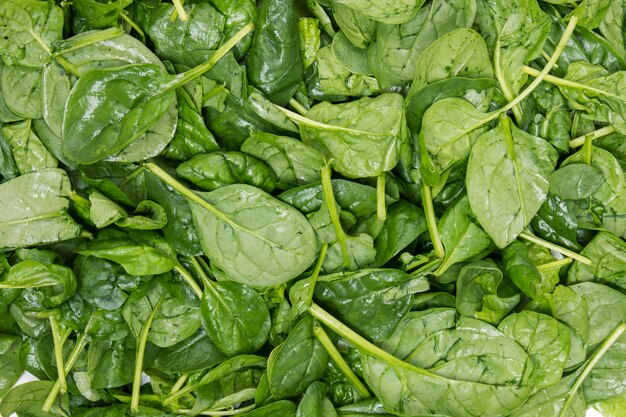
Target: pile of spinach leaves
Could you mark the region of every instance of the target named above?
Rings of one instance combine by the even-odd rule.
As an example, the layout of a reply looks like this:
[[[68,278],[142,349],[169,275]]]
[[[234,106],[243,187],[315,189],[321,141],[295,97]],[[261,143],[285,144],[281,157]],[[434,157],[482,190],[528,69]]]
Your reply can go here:
[[[626,81],[626,0],[185,0],[1,0],[0,17],[0,415],[86,417],[201,415],[267,417],[451,416],[580,417],[592,406],[608,416],[622,416],[626,405]],[[26,370],[38,380],[13,386]]]

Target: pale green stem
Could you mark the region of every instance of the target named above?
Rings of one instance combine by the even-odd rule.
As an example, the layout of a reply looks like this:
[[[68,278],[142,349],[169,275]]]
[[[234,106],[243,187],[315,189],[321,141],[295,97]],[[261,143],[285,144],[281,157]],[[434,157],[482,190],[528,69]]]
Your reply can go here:
[[[131,401],[130,406],[130,411],[134,413],[138,412],[142,373],[143,369],[143,364],[148,336],[150,328],[158,310],[165,297],[165,292],[163,292],[154,306],[151,313],[142,328],[138,342],[132,387]]]
[[[251,405],[231,410],[217,411],[208,411],[200,412],[199,415],[212,416],[229,416],[247,413],[255,409],[256,405],[252,403]],[[192,411],[188,409],[180,409],[175,411],[176,413],[187,414]]]
[[[345,234],[342,227],[337,209],[337,205],[333,194],[331,178],[331,161],[328,161],[321,170],[321,181],[324,201],[325,201],[340,247],[343,258],[343,265],[346,269],[350,267],[350,261]]]
[[[254,29],[254,23],[248,23],[219,48],[214,53],[206,62],[198,66],[176,76],[168,83],[164,85],[161,91],[163,93],[169,90],[177,88],[196,78],[212,68],[220,59],[224,56],[240,41]]]
[[[88,32],[66,41],[61,41],[61,45],[54,49],[58,49],[51,55],[55,59],[64,54],[101,42],[121,36],[124,34],[123,30],[118,27],[111,27],[103,30]]]
[[[200,278],[204,286],[210,286],[212,283],[212,281],[205,271],[205,270],[196,257],[192,256],[185,257],[186,258],[196,273]],[[208,265],[204,264],[207,269],[208,271]],[[204,262],[201,258],[200,261]]]
[[[585,142],[583,146],[585,162],[586,164],[591,165],[592,160],[593,150],[592,138],[590,137],[586,137]]]
[[[177,13],[181,21],[187,21],[189,17],[188,16],[184,8],[181,0],[172,0]]]
[[[567,257],[573,258],[575,260],[588,265],[591,265],[592,263],[591,259],[570,250],[557,245],[550,242],[537,237],[527,232],[523,232],[519,234],[519,238],[526,240],[548,249],[553,250]]]
[[[65,364],[64,369],[66,374],[70,372],[74,364],[87,343],[87,328],[84,333],[78,338]],[[61,384],[58,379],[53,386],[44,403],[42,407],[42,411],[46,412],[50,411],[60,391]],[[86,326],[89,327],[89,324]]]
[[[183,279],[191,288],[199,299],[202,299],[203,294],[202,290],[197,283],[191,273],[178,262],[177,262],[174,269]]]
[[[323,346],[337,366],[348,380],[356,389],[362,399],[366,399],[371,397],[371,395],[367,388],[353,371],[344,359],[334,344],[321,326],[314,326],[313,331],[314,335]]]
[[[595,366],[602,358],[610,348],[626,330],[626,323],[623,323],[616,327],[613,331],[602,343],[585,365],[582,372],[576,379],[573,385],[569,391],[558,417],[563,417],[569,414],[567,410],[577,392],[580,388],[586,378],[591,372]]]
[[[308,295],[307,302],[307,306],[310,306],[312,303],[314,293],[314,289],[325,258],[328,246],[328,242],[322,242],[322,243],[318,259],[310,277],[311,281],[310,288]]]
[[[569,257],[567,257],[562,259],[547,263],[539,265],[536,267],[539,272],[542,272],[549,271],[555,268],[560,268],[564,266],[568,265],[572,263],[573,259]]]
[[[384,221],[387,215],[386,208],[386,198],[385,187],[386,173],[382,172],[377,178],[377,187],[376,191],[377,199],[377,216],[380,220]]]
[[[145,44],[146,42],[146,38],[145,34],[141,28],[131,19],[127,16],[127,14],[124,10],[120,15],[125,22],[129,25],[136,31],[140,38],[140,41]]]
[[[50,316],[49,319],[50,322],[53,340],[54,352],[57,370],[57,379],[59,382],[59,391],[61,394],[65,394],[67,390],[66,375],[64,367],[63,350],[63,346],[65,341],[69,335],[68,331],[64,332],[64,334],[59,333],[59,324],[54,316]]]
[[[308,110],[299,102],[294,98],[289,99],[289,103],[297,112],[303,116],[305,116],[307,114]]]
[[[544,77],[545,81],[558,86],[567,87],[583,90],[596,93],[600,95],[608,96],[621,99],[622,98],[613,93],[602,90],[595,87],[573,81],[561,78],[551,75],[545,75]],[[530,75],[537,77],[541,74],[539,71],[531,67],[523,66],[522,71]]]
[[[182,374],[177,380],[173,386],[172,387],[169,394],[171,395],[174,394],[179,391],[182,387],[187,381],[190,375],[186,374]]]
[[[362,353],[372,356],[385,362],[391,365],[402,367],[431,378],[442,380],[449,382],[446,378],[440,376],[432,373],[422,368],[417,367],[394,356],[365,339],[361,336],[342,323],[319,306],[314,303],[308,310],[312,316],[347,340],[355,347],[361,349]]]
[[[522,91],[516,98],[503,107],[490,113],[486,118],[481,120],[475,125],[470,127],[468,131],[474,130],[495,119],[512,109],[519,104],[531,94],[544,79],[548,80],[548,73],[553,68],[574,31],[578,18],[574,15],[570,20],[564,33],[556,47],[552,56],[546,65],[541,71],[537,71],[536,77],[527,88]]]
[[[593,140],[606,136],[615,132],[614,126],[606,126],[601,128],[587,134],[580,136],[569,141],[569,147],[574,148],[581,146],[585,143],[586,139],[589,138]]]
[[[445,255],[445,250],[438,231],[437,225],[437,221],[434,209],[430,187],[423,182],[422,183],[421,189],[422,199],[422,204],[426,217],[427,225],[434,249],[435,255],[439,258],[443,258]]]

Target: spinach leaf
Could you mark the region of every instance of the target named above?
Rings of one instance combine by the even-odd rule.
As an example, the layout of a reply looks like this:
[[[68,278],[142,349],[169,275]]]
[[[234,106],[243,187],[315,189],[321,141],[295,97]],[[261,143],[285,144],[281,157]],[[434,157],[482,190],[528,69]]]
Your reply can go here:
[[[69,404],[69,395],[59,396],[52,406],[49,413],[41,410],[48,393],[54,384],[52,381],[32,381],[15,387],[6,394],[0,404],[0,414],[9,416],[15,413],[18,415],[26,415],[36,417],[46,417],[55,416],[70,417]]]
[[[19,355],[21,343],[17,336],[7,335],[0,335],[0,398],[2,398],[13,386],[23,372],[23,369],[20,363],[18,355]]]
[[[474,220],[474,215],[472,214],[467,196],[463,196],[443,214],[439,221],[438,227],[442,242],[446,251],[444,260],[437,270],[436,274],[442,274],[453,264],[467,261],[479,256],[483,253],[489,250],[492,246],[492,242],[489,236]]]
[[[232,151],[228,152],[217,152],[197,155],[179,165],[176,173],[181,177],[188,180],[204,190],[211,191],[230,184],[250,184],[270,194],[274,189],[276,180],[275,175],[271,168],[253,156],[240,152]]]
[[[329,417],[338,416],[332,404],[325,395],[327,388],[325,384],[319,381],[315,381],[307,389],[303,397],[298,406],[296,413],[296,417]]]
[[[568,358],[565,365],[566,369],[570,369],[575,365],[582,363],[586,359],[587,344],[589,333],[588,309],[585,299],[566,286],[558,285],[549,297],[550,311],[552,316],[561,322],[567,325],[570,331],[570,349]]]
[[[177,280],[170,278],[161,279],[156,281],[144,296],[136,299],[132,297],[127,299],[121,311],[135,338],[139,339],[142,328],[161,299],[162,300],[152,322],[148,337],[148,341],[159,347],[170,347],[186,339],[195,333],[201,327],[200,308],[196,301],[196,296],[187,285],[180,285]]]
[[[370,19],[362,13],[357,10],[344,5],[335,1],[331,1],[331,5],[334,19],[341,30],[350,41],[351,43],[360,48],[366,48],[374,38],[376,33],[377,27],[376,21]]]
[[[33,119],[41,118],[43,114],[42,79],[42,72],[40,69],[17,65],[15,66],[3,66],[0,76],[0,88],[6,105],[9,110],[18,115],[22,119],[28,118]]]
[[[78,0],[73,2],[73,7],[77,10],[78,14],[85,18],[87,24],[92,28],[97,29],[104,28],[116,25],[120,15],[132,2],[132,0],[116,0],[105,3],[95,0]]]
[[[76,248],[76,252],[82,255],[88,255],[113,261],[121,265],[128,274],[135,275],[153,275],[167,272],[173,269],[175,265],[173,250],[163,238],[155,234],[147,232],[130,232],[132,233],[98,239],[84,244]]]
[[[376,256],[373,266],[380,266],[384,265],[408,246],[427,230],[425,217],[421,209],[404,200],[400,200],[388,207],[387,216],[380,232],[376,237],[374,241],[374,246],[376,250]]]
[[[314,299],[348,323],[357,331],[366,337],[375,341],[383,341],[391,334],[398,323],[410,309],[412,305],[412,294],[425,291],[429,288],[427,280],[423,277],[413,277],[399,270],[387,269],[362,269],[355,272],[346,272],[320,276],[314,289]]]
[[[186,21],[171,18],[176,9],[172,4],[157,2],[140,1],[135,3],[137,23],[145,33],[154,46],[155,53],[162,59],[192,67],[205,62],[221,43],[225,24],[225,17],[208,2],[200,2],[183,7],[188,17]]]
[[[44,1],[30,0],[9,0],[0,5],[0,48],[5,64],[14,65],[23,65],[29,67],[36,68],[41,66],[50,60],[50,52],[49,47],[53,42],[61,39],[63,27],[63,12],[61,8],[55,5]]]
[[[316,182],[320,180],[320,170],[323,164],[323,157],[312,148],[293,138],[275,135],[268,133],[258,132],[246,140],[241,146],[241,151],[252,155],[268,164],[276,175],[276,188],[285,189]]]
[[[532,258],[528,247],[523,243],[519,241],[514,241],[502,250],[502,258],[507,275],[515,285],[518,288],[526,295],[531,298],[540,300],[544,298],[546,294],[551,293],[558,282],[558,275],[551,279],[541,274]]]
[[[568,272],[568,284],[574,284],[582,282],[595,282],[613,287],[622,291],[626,291],[626,283],[623,276],[624,264],[626,261],[626,245],[623,240],[610,233],[604,232],[599,232],[580,253],[592,260],[592,265],[585,265],[579,262],[575,262]]]
[[[400,2],[388,2],[380,3],[370,0],[333,0],[333,4],[339,4],[344,5],[361,13],[367,17],[380,22],[396,24],[403,23],[411,19],[418,11],[424,2],[423,0],[407,0]]]
[[[316,239],[312,228],[304,216],[292,207],[249,185],[232,185],[223,187],[209,193],[194,193],[168,175],[154,164],[148,164],[148,169],[172,186],[189,200],[202,247],[212,263],[214,272],[241,283],[258,287],[266,287],[286,282],[303,272],[314,260],[316,248]]]
[[[224,28],[224,37],[229,38],[233,36],[240,30],[248,24],[253,23],[257,21],[258,12],[255,3],[250,0],[209,0],[209,3],[225,17]],[[250,34],[240,41],[234,48],[235,58],[240,59],[249,50],[252,40]]]
[[[21,174],[25,174],[47,168],[56,168],[58,163],[54,157],[46,148],[37,136],[32,130],[30,119],[23,122],[3,126],[1,130],[2,134],[11,147],[14,160]]]
[[[576,217],[575,207],[573,203],[562,199],[548,192],[547,198],[531,221],[530,225],[533,231],[537,236],[567,248],[574,250],[580,250],[581,248],[577,240],[578,223]]]
[[[536,389],[549,387],[559,382],[570,350],[570,333],[568,328],[550,316],[529,311],[522,312],[507,316],[498,326],[499,330],[519,343],[528,354],[535,366],[535,383]]]
[[[462,268],[458,277],[456,291],[456,309],[461,315],[485,321],[492,324],[496,324],[510,313],[520,301],[520,296],[508,278],[504,278],[503,273],[492,260],[487,259],[469,264]]]
[[[205,281],[205,289],[201,304],[201,314],[203,326],[212,341],[219,350],[228,356],[232,356],[245,353],[254,353],[264,345],[269,335],[271,324],[270,315],[267,305],[259,293],[254,289],[246,285],[235,282],[211,282]]]
[[[79,164],[91,164],[122,151],[121,160],[132,161],[144,159],[154,156],[164,149],[175,134],[176,111],[172,106],[175,100],[175,89],[196,78],[209,69],[243,37],[252,29],[248,26],[229,40],[204,63],[187,72],[174,76],[167,76],[160,67],[150,64],[138,64],[121,67],[89,71],[80,78],[72,88],[68,97],[63,123],[63,150],[68,157]],[[145,142],[128,151],[131,155],[124,155],[124,149],[143,137],[147,133],[159,137],[159,146],[147,147]],[[175,111],[168,123],[168,112]],[[160,124],[152,133],[149,129]],[[116,115],[111,121],[109,115]]]
[[[226,358],[217,348],[205,332],[201,329],[193,335],[172,346],[160,350],[155,360],[152,365],[152,368],[170,374],[186,374],[207,369],[220,363]]]
[[[286,104],[295,92],[302,77],[303,69],[300,52],[298,25],[298,19],[295,8],[294,0],[266,0],[261,3],[258,18],[257,28],[254,33],[246,62],[248,70],[248,78],[253,85],[263,92],[274,102],[280,105]]]
[[[496,128],[480,136],[471,151],[468,163],[466,183],[470,206],[480,224],[499,248],[507,246],[524,230],[546,199],[549,186],[548,177],[553,170],[556,162],[556,152],[545,140],[529,135],[512,125],[508,118],[503,118]]]
[[[214,138],[208,129],[205,124],[200,111],[193,102],[191,96],[184,89],[178,88],[176,92],[178,108],[178,120],[174,137],[163,153],[166,158],[184,161],[196,155],[204,153],[209,153],[220,149]]]
[[[390,73],[402,80],[409,81],[415,79],[415,72],[425,61],[420,56],[432,43],[437,43],[441,46],[446,44],[441,39],[446,37],[447,33],[459,28],[471,28],[476,12],[476,1],[442,0],[437,0],[420,9],[413,19],[401,24],[378,24],[376,35],[377,41],[376,45],[379,49],[378,54],[384,65]],[[471,52],[471,40],[465,39],[468,44],[466,51]],[[484,62],[489,62],[488,54]],[[446,53],[450,54],[450,49],[446,49]]]
[[[604,181],[588,198],[575,201],[577,221],[580,227],[595,229],[604,229],[620,236],[626,232],[626,191],[626,179],[617,159],[609,152],[594,146],[591,150],[591,158],[587,158],[586,153],[580,151],[566,159],[560,166],[578,163],[589,163],[602,174]]]
[[[303,142],[317,150],[326,158],[332,158],[332,168],[346,177],[373,177],[392,169],[398,162],[400,145],[408,138],[402,98],[399,94],[383,94],[375,98],[365,97],[352,102],[339,104],[321,103],[310,109],[306,118],[289,113],[289,117],[299,125]]]
[[[402,339],[417,339],[405,362],[393,356],[384,359],[363,351],[363,371],[365,380],[376,395],[383,403],[386,409],[394,413],[407,415],[426,414],[443,414],[465,416],[494,415],[507,415],[521,405],[531,392],[533,366],[530,359],[518,344],[487,324],[473,319],[463,318],[452,322],[452,328],[437,330],[420,343],[412,328],[398,328]],[[485,372],[496,368],[497,372]],[[481,397],[479,402],[474,400]]]
[[[0,185],[0,195],[4,196],[0,202],[0,212],[5,213],[0,223],[0,249],[4,250],[57,242],[75,238],[81,233],[81,228],[68,213],[71,185],[66,173],[62,169],[49,168],[17,177]]]
[[[274,349],[268,358],[268,377],[269,385],[273,398],[280,399],[296,397],[304,393],[310,384],[323,376],[329,359],[327,352],[313,334],[313,319],[309,316],[305,316],[295,325],[285,342]]]

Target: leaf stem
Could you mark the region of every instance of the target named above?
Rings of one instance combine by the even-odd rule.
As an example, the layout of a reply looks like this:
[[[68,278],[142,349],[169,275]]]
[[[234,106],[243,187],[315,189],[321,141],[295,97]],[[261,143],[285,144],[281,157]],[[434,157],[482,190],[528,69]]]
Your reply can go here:
[[[560,268],[567,265],[572,263],[573,259],[570,257],[565,257],[565,258],[551,262],[550,262],[543,264],[537,265],[536,267],[539,272],[542,272],[549,271],[555,268]]]
[[[158,310],[165,297],[165,290],[159,298],[156,304],[153,306],[152,311],[142,328],[138,342],[135,364],[130,407],[131,412],[135,413],[138,412],[141,383],[141,379],[143,368],[143,364],[148,336],[150,328]]]
[[[344,375],[357,391],[362,399],[366,399],[371,397],[371,395],[367,388],[353,371],[337,349],[335,345],[330,339],[327,334],[321,326],[317,325],[313,329],[314,335],[323,346],[334,362]]]
[[[241,40],[251,32],[254,28],[254,23],[248,23],[213,53],[209,60],[204,63],[176,76],[162,87],[161,92],[162,93],[175,89],[198,77],[210,69],[224,56]]]
[[[97,31],[87,32],[76,36],[71,39],[65,40],[55,44],[55,51],[51,54],[53,58],[57,59],[61,55],[101,42],[121,36],[124,34],[123,30],[117,26]]]
[[[180,262],[176,262],[174,269],[183,279],[191,288],[199,299],[202,299],[203,293],[202,289],[199,286],[195,280],[192,274],[185,268],[183,266]]]
[[[313,298],[315,286],[319,276],[326,254],[328,246],[328,242],[322,242],[320,252],[318,257],[318,261],[317,261],[310,277],[311,281],[309,292],[307,296],[307,307],[311,305]]]
[[[422,181],[421,192],[422,203],[426,217],[427,225],[434,248],[435,255],[439,258],[443,258],[445,255],[445,250],[441,240],[437,226],[437,219],[435,213],[432,199],[431,188]]]
[[[417,373],[436,379],[446,380],[446,378],[440,376],[401,360],[365,339],[324,310],[318,305],[314,303],[309,307],[308,311],[312,316],[350,342],[357,348],[361,349],[365,353],[369,355],[393,365],[408,368]]]
[[[57,381],[59,381],[59,392],[64,395],[67,391],[66,375],[64,367],[63,348],[65,341],[69,335],[68,331],[61,333],[60,331],[60,325],[54,316],[50,316],[49,319],[51,327],[53,341],[54,353],[57,370]]]
[[[614,329],[611,333],[602,343],[587,362],[584,367],[580,375],[576,379],[573,385],[569,391],[559,414],[559,417],[564,417],[568,408],[576,393],[579,389],[586,378],[591,372],[595,366],[602,358],[610,348],[626,330],[626,323],[622,323]]]
[[[591,259],[570,250],[557,245],[526,232],[523,232],[518,236],[522,239],[529,241],[538,245],[554,251],[558,252],[567,257],[573,258],[575,260],[588,265],[591,265],[592,263]]]
[[[382,172],[377,178],[376,197],[377,195],[377,216],[380,220],[384,221],[387,215],[386,204],[386,194],[385,190],[386,172]]]
[[[326,204],[340,247],[343,258],[343,265],[346,269],[350,267],[350,259],[344,230],[340,222],[339,214],[337,208],[337,204],[334,197],[331,179],[331,167],[332,159],[331,161],[327,161],[321,170],[321,180],[323,195],[323,199]]]
[[[69,373],[77,359],[87,343],[87,329],[85,331],[77,340],[68,358],[65,362],[64,368],[65,374]],[[61,383],[57,380],[53,386],[44,403],[42,407],[42,411],[49,413],[60,391]],[[87,328],[89,327],[88,323]]]
[[[212,416],[229,416],[241,414],[246,413],[255,409],[257,405],[252,404],[247,406],[231,410],[217,411],[207,411],[201,412],[197,415]],[[188,409],[179,409],[175,411],[178,413],[187,414],[192,411]]]
[[[307,114],[308,110],[299,102],[294,98],[289,99],[289,103],[300,115],[304,116]]]
[[[600,95],[608,96],[616,98],[622,100],[621,97],[613,93],[594,87],[588,85],[565,79],[551,75],[547,75],[543,78],[548,82],[558,86],[567,87],[584,90],[596,93]],[[537,77],[541,74],[539,71],[531,67],[523,66],[522,68],[522,72]]]
[[[569,147],[574,148],[584,145],[587,138],[590,138],[590,140],[594,140],[606,136],[615,132],[614,126],[606,126],[586,134],[573,139],[569,141]]]
[[[179,391],[182,387],[187,381],[189,377],[189,374],[182,374],[177,380],[171,389],[169,395],[172,395]]]
[[[187,21],[189,17],[188,16],[185,10],[181,1],[182,0],[172,0],[177,13],[181,21]]]
[[[593,153],[593,149],[592,138],[590,137],[585,137],[585,142],[582,149],[583,149],[584,153],[584,159],[586,164],[591,165]]]
[[[140,40],[144,45],[146,42],[146,38],[145,34],[141,28],[131,19],[128,16],[126,11],[121,11],[120,16],[132,29],[136,31],[136,32],[140,38]]]

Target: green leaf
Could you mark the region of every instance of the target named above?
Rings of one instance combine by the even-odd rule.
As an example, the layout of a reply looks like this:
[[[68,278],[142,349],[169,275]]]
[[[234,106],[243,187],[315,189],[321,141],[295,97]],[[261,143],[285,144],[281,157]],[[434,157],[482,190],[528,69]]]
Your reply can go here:
[[[202,329],[195,334],[189,337],[172,346],[160,350],[152,366],[154,369],[171,374],[178,374],[189,373],[204,370],[216,365],[226,359],[226,358],[213,343],[206,333]]]
[[[300,126],[300,132],[304,143],[316,149],[327,158],[333,159],[332,168],[346,177],[373,177],[392,169],[398,162],[400,144],[406,140],[407,133],[402,96],[395,94],[383,94],[372,99],[366,97],[349,103],[335,104],[324,102],[313,107],[307,114],[308,118],[293,118]]]
[[[546,276],[539,271],[537,267],[537,263],[533,258],[528,246],[519,241],[514,241],[502,250],[502,258],[507,275],[511,280],[524,294],[533,299],[543,300],[547,294],[551,293],[558,282],[558,274],[553,277]]]
[[[396,336],[406,340],[416,339],[406,362],[393,357],[395,361],[388,361],[367,351],[362,351],[364,379],[389,412],[404,415],[435,414],[463,416],[507,415],[520,406],[531,392],[533,366],[530,359],[518,344],[489,325],[473,319],[461,318],[455,324],[452,320],[452,328],[436,329],[433,335],[424,339],[417,338],[412,328],[399,327],[397,331],[402,333]],[[428,311],[421,320],[428,320],[429,316]]]
[[[241,151],[252,155],[268,164],[276,174],[276,187],[280,189],[289,189],[293,187],[320,181],[320,170],[324,163],[322,155],[312,148],[293,138],[285,136],[279,136],[263,132],[258,132],[246,140],[241,146]]]
[[[24,371],[20,362],[19,357],[21,342],[17,336],[7,335],[0,335],[0,399],[12,388]]]
[[[50,60],[50,47],[53,42],[61,39],[64,19],[62,9],[54,4],[45,1],[29,0],[6,0],[0,7],[0,52],[6,65],[21,65],[36,68],[41,66]]]
[[[362,269],[355,272],[346,272],[320,276],[314,290],[314,298],[322,305],[327,307],[332,312],[336,313],[339,318],[347,322],[358,332],[375,341],[383,341],[391,334],[397,324],[408,311],[412,305],[412,294],[426,291],[429,286],[427,280],[421,276],[413,277],[401,271],[392,269]]]
[[[499,330],[519,343],[528,354],[535,366],[535,389],[539,389],[549,387],[559,382],[570,350],[570,333],[568,328],[550,316],[529,311],[522,312],[507,316],[498,326]]]
[[[254,353],[264,345],[269,335],[271,324],[270,315],[267,305],[259,293],[254,289],[246,285],[235,282],[205,282],[205,289],[201,304],[201,310],[202,324],[210,338],[220,351],[228,356],[232,356],[245,353]]]
[[[303,75],[303,68],[300,53],[298,30],[298,18],[294,0],[264,0],[259,7],[257,25],[252,40],[246,63],[248,78],[252,84],[265,93],[272,102],[281,105],[285,105],[296,91]]]
[[[45,264],[32,260],[27,260],[14,265],[9,271],[0,283],[0,288],[10,288],[19,289],[49,287],[51,291],[44,296],[43,303],[44,307],[49,308],[54,308],[73,295],[76,290],[77,286],[76,278],[72,270],[64,266],[53,264]]]
[[[472,149],[468,163],[466,183],[470,206],[480,224],[498,247],[502,248],[508,245],[525,229],[546,199],[549,186],[548,177],[553,170],[556,162],[556,152],[545,140],[527,134],[511,124],[508,118],[503,118],[497,127],[480,136]],[[485,190],[490,191],[485,196]]]
[[[442,263],[437,270],[438,275],[443,273],[453,264],[467,261],[479,256],[489,250],[492,246],[492,242],[489,236],[474,220],[474,216],[470,208],[467,196],[463,197],[447,209],[439,221],[438,226],[440,236],[445,249],[445,257]]]
[[[520,296],[508,279],[503,279],[503,273],[494,262],[488,259],[469,264],[462,268],[457,280],[456,299],[456,308],[461,315],[482,320],[494,325],[507,316],[520,301]]]
[[[176,171],[179,176],[188,180],[202,189],[209,191],[231,184],[250,184],[270,194],[274,189],[276,180],[275,175],[271,168],[262,161],[245,153],[232,151],[218,152],[197,155],[179,165]]]
[[[42,142],[32,130],[30,119],[20,123],[3,126],[1,130],[2,134],[13,149],[13,157],[21,174],[25,174],[47,168],[57,168],[57,161],[51,153],[46,148]]]
[[[414,17],[424,2],[423,0],[405,0],[398,2],[393,1],[377,2],[370,0],[333,0],[333,4],[337,4],[344,5],[361,13],[367,17],[380,22],[395,24],[407,22]]]
[[[574,163],[565,166],[555,171],[550,177],[550,192],[563,199],[572,200],[584,199],[592,195],[601,186],[604,181],[602,173],[592,165],[580,163]]]
[[[0,212],[4,213],[0,224],[0,250],[10,249],[64,241],[78,236],[82,229],[67,212],[69,205],[69,196],[71,192],[71,186],[66,173],[59,169],[50,168],[23,175],[0,185],[0,193],[3,197],[0,201]]]
[[[129,297],[121,310],[122,314],[136,339],[139,339],[142,329],[161,297],[164,297],[153,319],[148,336],[148,341],[159,347],[166,348],[174,345],[193,335],[201,327],[200,307],[197,303],[197,299],[195,295],[187,285],[182,285],[176,280],[170,278],[168,281],[164,279],[157,281],[143,297],[137,299]]]
[[[54,383],[50,381],[32,381],[15,387],[5,395],[0,404],[0,414],[10,416],[14,413],[25,416],[34,417],[49,417],[53,416],[70,417],[69,400],[68,395],[58,396],[49,413],[41,410],[46,398]]]
[[[548,299],[552,316],[561,322],[567,325],[570,330],[570,349],[568,358],[565,365],[566,369],[570,369],[575,365],[582,363],[586,358],[589,329],[588,309],[585,299],[566,286],[558,285]]]
[[[586,265],[576,261],[568,273],[568,284],[572,284],[589,281],[604,284],[621,290],[626,292],[626,278],[623,273],[626,267],[626,245],[623,240],[612,234],[607,232],[599,232],[580,253],[592,260],[592,265]]]
[[[270,389],[273,397],[277,399],[296,397],[304,393],[310,384],[320,378],[324,374],[329,357],[326,351],[318,340],[313,336],[313,320],[310,316],[306,316],[296,324],[284,343],[275,348],[270,355],[268,362],[268,377]]]
[[[306,218],[292,207],[249,185],[229,185],[208,193],[198,193],[199,197],[215,208],[211,210],[195,202],[190,203],[193,216],[203,250],[209,258],[215,271],[235,281],[255,287],[267,287],[291,280],[305,270],[314,260],[316,248],[316,240],[314,232]]]

